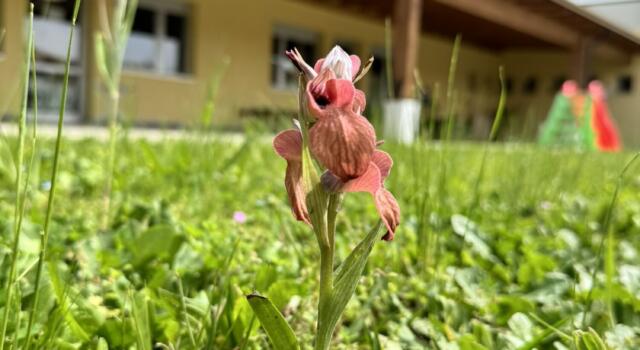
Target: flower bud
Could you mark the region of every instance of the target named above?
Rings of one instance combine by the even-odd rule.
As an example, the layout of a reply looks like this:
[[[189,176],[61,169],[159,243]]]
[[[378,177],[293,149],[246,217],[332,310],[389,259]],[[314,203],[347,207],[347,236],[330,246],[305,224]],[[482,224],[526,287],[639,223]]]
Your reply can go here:
[[[340,46],[336,45],[329,53],[324,60],[322,65],[321,70],[329,69],[333,71],[338,79],[345,79],[351,81],[352,79],[353,66],[351,58],[348,53],[343,50]]]

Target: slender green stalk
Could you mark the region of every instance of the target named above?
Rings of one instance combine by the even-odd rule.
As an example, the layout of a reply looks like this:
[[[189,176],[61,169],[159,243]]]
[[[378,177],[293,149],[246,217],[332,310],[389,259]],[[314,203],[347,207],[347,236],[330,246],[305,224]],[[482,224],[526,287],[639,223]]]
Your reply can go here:
[[[327,246],[320,245],[321,254],[319,311],[318,318],[318,332],[315,347],[318,350],[328,349],[332,338],[335,327],[330,324],[330,307],[332,303],[333,295],[333,267],[335,248],[335,232],[337,215],[342,199],[341,195],[337,194],[330,194],[327,212],[327,223],[326,227],[327,233]]]
[[[26,63],[23,75],[24,83],[21,110],[18,122],[18,145],[16,167],[16,173],[15,190],[16,196],[14,212],[14,231],[12,248],[10,269],[5,288],[6,292],[5,299],[5,306],[1,325],[0,326],[0,350],[4,349],[7,327],[11,309],[12,296],[17,267],[17,262],[19,255],[19,246],[22,222],[24,210],[25,193],[21,193],[22,180],[23,174],[24,150],[26,131],[26,120],[28,99],[29,81],[31,59],[30,59],[33,43],[33,4],[31,4],[29,20],[29,25],[26,56]]]
[[[603,257],[603,250],[607,242],[607,260],[610,262],[605,262],[606,284],[607,291],[606,295],[607,301],[608,311],[610,318],[610,322],[612,326],[615,320],[612,308],[612,295],[614,266],[606,266],[615,263],[613,255],[615,251],[613,246],[614,242],[614,234],[611,226],[611,222],[614,209],[617,203],[619,192],[623,184],[624,176],[633,163],[640,157],[640,153],[636,153],[626,164],[618,176],[615,188],[604,219],[603,227],[603,231],[607,234],[603,236],[599,245],[595,264],[591,273],[592,284],[587,296],[586,305],[583,313],[582,324],[583,328],[586,327],[586,322],[587,314],[590,310],[593,302],[592,295],[596,285],[596,277],[598,269]]]
[[[479,196],[480,189],[486,166],[490,141],[494,140],[499,129],[502,119],[507,97],[504,76],[504,70],[501,65],[499,68],[499,77],[501,89],[498,105],[488,140],[485,144],[484,147],[479,170],[475,181],[472,193],[472,199],[465,211],[465,217],[469,218],[476,207],[478,203],[480,195]],[[462,239],[462,249],[466,243],[468,228],[465,229]],[[457,268],[454,273],[454,279],[459,270]]]
[[[20,216],[22,220],[26,206],[26,200],[31,184],[31,174],[32,176],[36,156],[38,133],[38,96],[37,73],[35,50],[35,40],[31,46],[31,50],[30,54],[31,60],[31,77],[33,98],[32,101],[32,113],[33,117],[32,124],[31,149],[31,154],[27,170],[24,189],[23,190],[21,210]],[[35,261],[17,277],[16,282],[24,278],[32,268],[36,265],[37,261]]]
[[[472,194],[472,200],[466,214],[468,217],[479,201],[479,189],[484,175],[490,142],[495,140],[500,127],[503,116],[506,103],[507,94],[506,91],[504,75],[504,69],[501,65],[499,68],[499,78],[501,89],[498,103],[498,107],[496,111],[487,144],[485,143],[479,171],[474,186]]]
[[[193,331],[189,321],[189,317],[186,305],[186,301],[182,282],[181,278],[178,274],[177,279],[178,289],[180,294],[180,298],[181,308],[184,315],[184,320],[188,331],[190,342],[191,340],[191,345],[195,348],[197,347]]]
[[[109,132],[109,145],[106,163],[106,178],[103,196],[103,213],[101,225],[103,229],[108,228],[111,209],[111,201],[116,154],[118,130],[119,126],[118,119],[120,100],[120,82],[124,55],[127,43],[133,23],[137,6],[137,0],[117,0],[110,28],[104,28],[104,35],[99,35],[97,39],[97,63],[103,79],[108,88],[109,108],[108,118]]]
[[[53,210],[54,198],[57,185],[57,179],[62,139],[62,135],[67,98],[69,77],[71,60],[71,46],[73,41],[81,0],[76,0],[75,4],[73,17],[67,45],[67,54],[63,82],[63,86],[60,104],[59,113],[52,171],[50,180],[51,184],[48,198],[43,231],[41,236],[40,249],[34,287],[34,303],[29,316],[25,349],[29,349],[31,341],[31,331],[35,320],[35,316],[39,306],[40,284],[42,279],[42,275],[44,263],[47,257],[47,248],[51,218]]]
[[[114,92],[110,93],[110,111],[108,119],[109,121],[109,144],[106,168],[106,174],[107,178],[105,183],[105,187],[103,199],[104,203],[102,227],[104,229],[108,228],[111,209],[111,198],[113,183],[113,174],[115,166],[115,157],[117,145],[118,121],[118,115],[120,96],[119,90]]]
[[[443,203],[443,199],[447,197],[446,192],[446,184],[448,169],[448,164],[445,160],[449,160],[449,146],[451,135],[453,114],[455,102],[454,85],[455,87],[455,78],[459,53],[461,44],[461,36],[459,33],[455,38],[452,50],[452,55],[450,59],[450,64],[448,76],[448,80],[445,98],[447,128],[444,135],[444,147],[440,151],[439,164],[437,168],[441,170],[440,171],[438,182],[438,195],[437,209],[440,210]],[[436,235],[434,244],[435,246],[434,260],[437,261],[437,256],[439,252],[440,235]]]
[[[449,68],[448,78],[446,94],[446,100],[447,110],[446,114],[447,120],[446,139],[449,140],[451,139],[454,121],[453,111],[454,109],[454,89],[457,69],[459,54],[461,43],[462,38],[460,34],[457,34],[453,46],[451,60]]]
[[[320,277],[319,294],[318,313],[316,349],[325,349],[330,341],[331,334],[327,335],[326,329],[328,328],[325,324],[329,317],[329,310],[333,289],[333,270],[334,248],[329,237],[329,231],[324,217],[320,222],[314,221],[314,229],[317,230],[318,241],[320,250]]]
[[[435,136],[435,124],[437,116],[438,104],[440,97],[440,83],[436,82],[434,85],[432,94],[430,111],[429,113],[428,136],[429,140],[433,140]]]

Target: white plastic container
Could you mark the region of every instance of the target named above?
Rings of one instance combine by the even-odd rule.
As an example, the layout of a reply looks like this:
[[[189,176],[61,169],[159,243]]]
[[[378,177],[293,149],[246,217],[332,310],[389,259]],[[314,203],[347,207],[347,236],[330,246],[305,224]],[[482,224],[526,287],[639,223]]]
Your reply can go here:
[[[420,101],[415,99],[397,99],[385,101],[383,111],[383,132],[385,140],[391,140],[406,144],[410,144],[414,142],[418,135],[420,123],[421,105]]]

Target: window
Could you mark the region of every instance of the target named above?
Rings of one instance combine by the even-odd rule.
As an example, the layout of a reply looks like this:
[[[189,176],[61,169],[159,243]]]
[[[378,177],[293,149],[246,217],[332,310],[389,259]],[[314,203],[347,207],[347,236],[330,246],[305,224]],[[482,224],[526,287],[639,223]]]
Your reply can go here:
[[[514,79],[511,77],[507,77],[505,80],[505,90],[507,93],[511,93],[513,90],[514,83]]]
[[[537,79],[533,77],[529,77],[525,79],[523,86],[523,93],[526,95],[532,95],[536,93],[538,85]]]
[[[42,120],[56,120],[60,103],[66,63],[67,51],[66,43],[71,29],[71,23],[74,11],[74,0],[63,0],[59,1],[34,1],[34,34],[36,57],[38,106]],[[69,74],[68,96],[66,106],[69,119],[79,118],[82,110],[83,94],[83,67],[82,12],[80,12],[79,27],[74,37],[71,47],[71,64]],[[30,91],[30,98],[33,98],[35,91]],[[33,105],[30,100],[29,106]]]
[[[626,74],[619,77],[618,76],[617,83],[617,88],[618,92],[625,94],[631,93],[633,90],[633,79],[631,75]]]
[[[136,13],[130,38],[127,44],[123,65],[126,69],[146,71],[167,75],[188,73],[187,54],[188,9],[183,5],[159,1],[153,2],[149,1],[141,3]]]
[[[553,80],[551,86],[550,92],[554,94],[559,92],[562,88],[563,85],[566,80],[567,82],[567,77],[565,76],[556,76]]]
[[[317,35],[300,29],[282,26],[276,26],[273,31],[272,44],[272,65],[271,82],[273,87],[279,89],[296,89],[298,81],[298,72],[284,54],[286,50],[297,48],[306,61],[311,64],[315,63]]]

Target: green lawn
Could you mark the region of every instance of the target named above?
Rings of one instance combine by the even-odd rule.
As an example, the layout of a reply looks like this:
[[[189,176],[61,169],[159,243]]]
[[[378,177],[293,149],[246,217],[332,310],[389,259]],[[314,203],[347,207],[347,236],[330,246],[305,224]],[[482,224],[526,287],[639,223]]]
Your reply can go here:
[[[336,349],[573,349],[574,330],[593,328],[612,349],[640,349],[640,166],[633,164],[623,179],[610,227],[614,241],[604,241],[600,260],[597,253],[606,232],[605,224],[618,176],[632,154],[605,155],[593,153],[553,152],[523,145],[493,145],[487,148],[484,171],[480,171],[485,148],[484,144],[421,145],[406,147],[384,144],[396,162],[386,186],[398,197],[403,217],[394,242],[377,242],[355,296],[350,302],[337,334]],[[281,309],[305,346],[309,348],[315,331],[319,254],[312,230],[292,218],[283,184],[285,162],[276,156],[262,136],[249,134],[244,144],[219,142],[211,135],[154,143],[125,139],[118,146],[110,227],[101,230],[106,144],[96,141],[64,141],[57,192],[36,328],[37,344],[44,349],[151,349],[154,343],[158,349],[261,349],[270,347],[244,296],[255,290],[269,297]],[[45,212],[53,144],[41,144],[33,172],[18,264],[20,312],[11,312],[7,343],[23,342],[34,293],[35,265]],[[377,221],[374,205],[367,194],[349,194],[346,199],[337,234],[338,263]],[[1,280],[4,287],[12,234],[15,170],[10,157],[13,146],[3,146],[0,167]],[[247,221],[239,224],[232,219],[236,210],[246,213]]]

